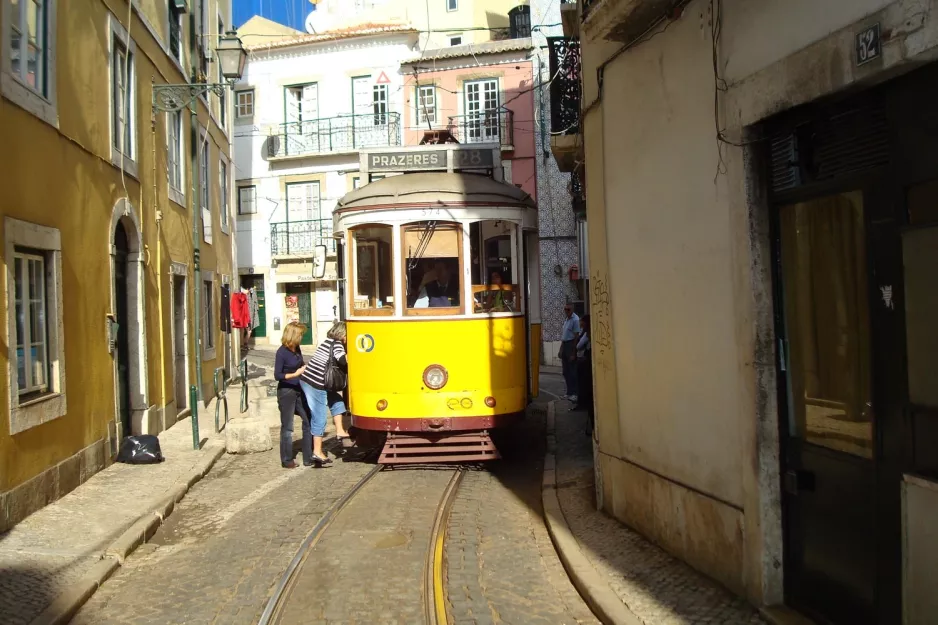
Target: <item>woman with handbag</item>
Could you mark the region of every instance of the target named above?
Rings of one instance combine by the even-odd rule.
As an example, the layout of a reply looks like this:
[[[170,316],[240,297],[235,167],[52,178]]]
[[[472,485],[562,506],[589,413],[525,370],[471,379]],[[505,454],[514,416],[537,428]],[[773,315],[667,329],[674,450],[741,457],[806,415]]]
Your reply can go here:
[[[277,396],[281,420],[280,454],[282,466],[288,469],[297,468],[294,458],[293,445],[294,414],[298,414],[302,421],[302,451],[304,464],[308,466],[313,464],[310,430],[310,417],[302,399],[303,395],[299,379],[305,372],[304,358],[300,348],[300,344],[307,327],[303,324],[291,322],[284,328],[281,346],[275,354],[274,378],[278,381]]]
[[[326,425],[327,415],[331,412],[335,421],[337,438],[341,441],[348,436],[343,427],[342,418],[346,410],[341,394],[346,385],[348,375],[346,350],[347,332],[345,322],[338,322],[328,331],[326,340],[322,342],[308,362],[299,383],[310,407],[313,448],[313,459],[316,467],[324,467],[331,466],[332,460],[328,458],[322,449],[322,441]]]

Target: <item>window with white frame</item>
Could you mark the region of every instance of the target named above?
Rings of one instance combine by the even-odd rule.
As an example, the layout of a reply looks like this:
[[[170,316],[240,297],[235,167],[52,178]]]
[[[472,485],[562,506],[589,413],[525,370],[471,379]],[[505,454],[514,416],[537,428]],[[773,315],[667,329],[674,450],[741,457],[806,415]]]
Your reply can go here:
[[[254,113],[254,101],[255,93],[253,89],[236,91],[236,119],[244,119],[253,117]]]
[[[178,61],[182,62],[182,38],[183,34],[182,25],[182,14],[177,8],[177,2],[174,0],[168,0],[169,34],[169,50],[172,56]]]
[[[450,35],[449,38],[449,46],[457,46],[462,45],[463,41],[461,35]]]
[[[447,6],[447,11],[450,12],[457,11],[458,9],[458,0],[446,0]]]
[[[417,87],[416,102],[417,100],[416,121],[418,126],[428,126],[437,123],[436,104],[436,87],[433,85],[422,85]]]
[[[199,174],[200,198],[199,196],[203,229],[203,239],[205,243],[212,244],[213,240],[212,223],[210,199],[209,168],[210,144],[208,136],[203,129],[199,144]]]
[[[183,124],[181,111],[167,112],[167,156],[168,178],[170,188],[180,193],[184,193],[183,184],[183,162],[184,158],[182,136],[182,130]]]
[[[321,220],[320,210],[321,199],[319,182],[310,182],[290,183],[286,184],[286,213],[288,222]]]
[[[229,195],[228,176],[228,166],[225,160],[219,160],[219,167],[220,221],[222,230],[227,232],[228,226]]]
[[[10,433],[15,434],[65,414],[64,338],[62,334],[61,241],[59,230],[6,217],[5,222],[5,252],[8,263],[7,299],[10,375],[8,382],[9,396]]]
[[[203,318],[202,330],[203,350],[203,354],[209,358],[213,358],[215,349],[215,337],[214,300],[214,275],[208,272],[203,280],[202,314]]]
[[[255,214],[257,212],[256,199],[256,187],[252,185],[253,186],[243,186],[238,188],[238,214],[241,215]]]
[[[373,100],[374,122],[375,126],[388,125],[389,88],[385,83],[380,85],[374,85],[373,90]]]
[[[219,120],[221,128],[227,131],[227,89],[221,89],[218,95],[219,109]],[[220,41],[220,36],[225,33],[225,27],[223,19],[219,15],[217,22],[217,36],[216,41]],[[221,73],[221,65],[216,62],[216,82],[221,83],[225,81]]]
[[[0,93],[10,101],[54,126],[58,126],[56,103],[55,57],[56,45],[56,10],[57,0],[2,0],[3,13],[0,52]]]
[[[122,27],[112,18],[111,80],[112,156],[124,155],[124,160],[135,161],[135,127],[134,86],[135,82],[134,51],[132,44],[128,46],[128,39]]]
[[[499,135],[499,117],[500,99],[498,79],[484,79],[464,83],[466,122],[465,143],[472,143],[498,141]]]
[[[210,201],[208,177],[209,175],[209,147],[207,138],[204,134],[201,138],[199,150],[200,152],[199,164],[200,170],[200,206],[203,211],[210,210]]]
[[[48,351],[46,279],[45,256],[40,252],[15,247],[14,258],[14,313],[16,320],[16,337],[18,393],[20,397],[44,393],[48,390],[50,367]]]

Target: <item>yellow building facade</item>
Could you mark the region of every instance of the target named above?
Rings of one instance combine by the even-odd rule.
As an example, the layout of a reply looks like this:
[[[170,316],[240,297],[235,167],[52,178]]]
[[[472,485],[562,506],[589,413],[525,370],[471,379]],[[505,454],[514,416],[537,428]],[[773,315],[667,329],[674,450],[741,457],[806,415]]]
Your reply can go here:
[[[231,219],[230,96],[210,95],[198,102],[200,188],[194,197],[189,113],[153,113],[153,85],[187,83],[193,66],[208,70],[199,82],[219,82],[217,63],[207,62],[219,34],[231,29],[231,0],[138,0],[132,6],[121,0],[46,0],[42,3],[1,0],[0,132],[5,146],[0,222],[4,287],[4,322],[0,328],[0,366],[6,375],[0,395],[6,418],[0,419],[0,532],[70,491],[113,460],[122,436],[159,433],[188,413],[188,386],[199,385],[203,402],[211,398],[214,370],[237,363],[235,336],[222,331],[222,286],[236,286]],[[201,336],[195,337],[193,214],[199,215],[200,297]],[[200,52],[191,55],[190,36],[194,29]]]

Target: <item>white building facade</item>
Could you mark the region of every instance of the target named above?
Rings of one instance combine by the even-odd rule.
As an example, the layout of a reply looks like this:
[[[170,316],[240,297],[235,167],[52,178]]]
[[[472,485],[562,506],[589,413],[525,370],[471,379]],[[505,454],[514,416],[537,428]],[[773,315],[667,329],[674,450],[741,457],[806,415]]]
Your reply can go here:
[[[277,343],[285,324],[299,320],[310,327],[303,344],[315,344],[338,316],[336,244],[332,236],[332,212],[337,200],[363,182],[359,174],[359,150],[402,145],[404,93],[399,64],[417,51],[417,33],[404,25],[368,26],[327,34],[308,34],[252,47],[243,79],[235,88],[235,134],[238,256],[242,286],[257,289],[261,325],[254,332],[257,343]],[[314,280],[313,264],[316,248],[324,244],[327,250],[326,273],[322,279]]]

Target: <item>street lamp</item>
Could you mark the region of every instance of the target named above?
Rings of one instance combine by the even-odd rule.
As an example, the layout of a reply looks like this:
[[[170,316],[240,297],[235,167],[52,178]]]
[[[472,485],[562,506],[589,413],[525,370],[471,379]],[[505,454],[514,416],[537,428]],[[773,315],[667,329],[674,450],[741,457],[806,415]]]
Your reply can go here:
[[[188,106],[193,107],[196,98],[207,93],[213,93],[219,96],[241,78],[246,60],[247,54],[240,39],[234,31],[227,31],[220,39],[215,51],[221,75],[227,82],[221,83],[198,83],[153,85],[153,106],[154,112],[173,112],[181,110]]]
[[[223,83],[205,83],[169,84],[153,85],[152,106],[154,119],[159,112],[177,113],[188,107],[190,115],[190,155],[192,188],[188,200],[192,217],[193,257],[193,276],[192,285],[194,309],[193,322],[193,344],[195,355],[195,375],[189,378],[199,385],[190,385],[190,406],[192,422],[193,447],[198,449],[200,444],[198,421],[198,400],[202,399],[201,298],[203,288],[200,264],[200,234],[201,210],[209,208],[201,205],[201,171],[199,165],[199,155],[203,145],[200,140],[197,104],[197,99],[209,93],[215,93],[219,98],[241,78],[247,57],[247,53],[235,32],[229,31],[220,37],[215,50],[216,60]],[[196,37],[190,37],[190,59],[196,59],[198,53]],[[203,149],[209,149],[206,143]]]

